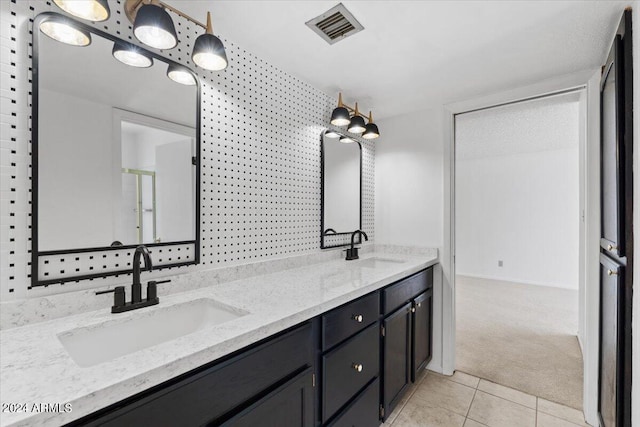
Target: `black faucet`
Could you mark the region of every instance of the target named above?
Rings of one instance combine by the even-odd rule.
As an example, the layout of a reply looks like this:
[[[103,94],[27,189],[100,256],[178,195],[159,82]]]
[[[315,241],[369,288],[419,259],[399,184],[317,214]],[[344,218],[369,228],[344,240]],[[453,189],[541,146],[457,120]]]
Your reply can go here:
[[[158,281],[149,281],[147,285],[147,296],[146,300],[142,301],[140,276],[141,272],[140,263],[140,257],[143,256],[145,270],[151,271],[153,267],[149,251],[146,246],[141,245],[136,248],[133,258],[133,282],[131,288],[132,297],[130,302],[125,302],[125,291],[124,286],[118,286],[111,290],[96,292],[96,295],[114,292],[114,304],[112,307],[112,313],[119,313],[158,304],[160,299],[157,296],[157,284],[170,282],[170,280]]]
[[[132,303],[137,303],[141,302],[141,289],[140,276],[141,272],[140,265],[140,257],[142,256],[144,259],[144,265],[146,270],[151,271],[153,267],[149,251],[147,247],[143,245],[139,245],[135,250],[133,258],[133,272],[132,295]]]
[[[351,246],[350,248],[346,250],[346,260],[354,260],[359,259],[358,250],[359,248],[355,247],[355,236],[359,234],[362,237],[364,237],[365,241],[368,241],[368,237],[366,233],[361,230],[357,230],[352,233],[351,238]]]

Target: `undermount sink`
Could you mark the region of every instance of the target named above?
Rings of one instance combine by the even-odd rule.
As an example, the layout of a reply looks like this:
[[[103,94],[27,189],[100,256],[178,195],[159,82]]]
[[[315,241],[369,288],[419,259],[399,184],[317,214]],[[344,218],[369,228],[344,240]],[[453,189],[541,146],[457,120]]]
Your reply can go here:
[[[405,262],[404,260],[391,259],[374,257],[373,258],[363,259],[355,262],[359,267],[370,268],[376,268],[385,267],[390,265],[394,265],[401,264]]]
[[[223,304],[211,299],[204,298],[188,302],[160,308],[146,313],[137,313],[125,319],[114,319],[100,324],[75,329],[58,334],[58,338],[74,361],[81,367],[89,367],[190,334],[206,327],[217,325],[243,316],[250,313]]]

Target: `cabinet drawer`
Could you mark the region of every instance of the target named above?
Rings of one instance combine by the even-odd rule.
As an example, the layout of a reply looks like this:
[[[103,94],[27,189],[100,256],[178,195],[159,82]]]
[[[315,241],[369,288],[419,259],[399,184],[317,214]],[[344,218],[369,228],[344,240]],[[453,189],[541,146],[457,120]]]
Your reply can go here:
[[[399,307],[404,304],[412,298],[425,291],[433,286],[433,268],[429,268],[396,283],[386,288],[382,292],[383,313],[386,315],[394,311]]]
[[[110,426],[139,425],[166,425],[199,426],[213,422],[222,416],[231,413],[248,400],[260,395],[268,389],[301,368],[313,365],[313,345],[311,324],[309,323],[255,347],[225,361],[191,374],[186,374],[130,399],[116,404],[111,407],[72,423],[72,425]]]
[[[379,378],[376,378],[342,413],[338,418],[328,425],[328,427],[374,427],[380,425],[379,414],[380,387]]]
[[[377,320],[379,313],[379,292],[374,293],[359,299],[344,306],[336,309],[322,316],[322,347],[323,351],[327,350],[350,336],[358,332]]]
[[[313,398],[312,369],[308,368],[266,396],[223,424],[222,427],[253,427],[257,426],[266,427],[313,427]]]
[[[323,357],[323,405],[322,414],[324,423],[371,380],[379,374],[379,326],[377,322],[357,335]]]

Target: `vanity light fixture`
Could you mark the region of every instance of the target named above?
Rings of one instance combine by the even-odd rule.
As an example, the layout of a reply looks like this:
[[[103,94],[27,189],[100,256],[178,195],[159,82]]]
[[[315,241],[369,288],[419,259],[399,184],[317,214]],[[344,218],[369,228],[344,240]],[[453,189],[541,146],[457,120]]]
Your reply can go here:
[[[355,102],[355,108],[351,108],[342,101],[342,94],[339,92],[338,107],[333,110],[330,122],[336,126],[343,126],[348,125],[347,130],[349,133],[361,134],[364,139],[372,140],[379,137],[380,134],[377,126],[373,121],[372,114],[370,111],[368,117],[361,114],[358,109],[358,104]],[[340,139],[341,142],[353,142],[353,140],[343,141],[343,139],[348,139],[346,136]],[[369,121],[365,126],[365,117]],[[326,134],[324,135],[332,137]]]
[[[371,112],[369,112],[368,122],[366,126],[365,125],[365,130],[362,136],[365,139],[374,139],[379,137],[380,136],[379,131],[377,126],[373,121]]]
[[[42,32],[49,37],[60,42],[74,46],[88,46],[91,42],[91,37],[89,32],[78,28],[74,25],[72,20],[57,14],[46,20],[42,21],[39,27]]]
[[[185,85],[192,86],[196,84],[195,78],[191,72],[185,67],[180,66],[175,64],[169,64],[167,71],[167,76],[172,80],[178,83]]]
[[[211,15],[209,11],[207,15],[207,22],[204,24],[175,8],[159,0],[125,0],[124,9],[126,15],[134,25],[134,34],[139,41],[157,49],[173,49],[178,42],[174,24],[168,12],[170,11],[205,29],[205,33],[200,35],[195,41],[192,56],[193,61],[201,68],[211,71],[222,71],[228,66],[228,62],[224,45],[220,39],[213,34]]]
[[[365,131],[365,123],[363,117],[359,115],[358,106],[357,101],[355,105],[355,110],[354,114],[351,119],[347,130],[352,133],[360,134]]]
[[[173,49],[178,43],[176,30],[173,21],[166,10],[152,0],[150,4],[143,4],[137,12],[135,18],[133,30],[134,34],[139,41],[149,46],[159,49]]]
[[[107,0],[53,0],[57,6],[66,12],[76,17],[90,21],[99,22],[107,20],[110,15],[110,9]]]
[[[120,41],[116,41],[113,46],[112,55],[121,62],[127,65],[140,68],[146,68],[153,65],[153,59],[145,54],[143,50],[132,44]]]
[[[210,71],[220,71],[226,68],[228,63],[224,46],[220,39],[213,34],[210,11],[207,16],[206,32],[198,37],[195,42],[192,57],[195,63],[199,66]]]
[[[354,140],[347,136],[343,136],[338,140],[342,143],[353,143],[354,141]]]
[[[340,92],[339,94],[338,107],[333,110],[330,122],[336,126],[344,126],[350,123],[350,114],[348,109],[344,105],[342,101],[342,96]]]

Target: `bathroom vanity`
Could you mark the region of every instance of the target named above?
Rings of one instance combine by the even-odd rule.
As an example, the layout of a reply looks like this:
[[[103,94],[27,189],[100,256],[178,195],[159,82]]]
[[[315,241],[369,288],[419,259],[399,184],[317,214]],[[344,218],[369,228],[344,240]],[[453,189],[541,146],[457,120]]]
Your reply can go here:
[[[432,297],[436,256],[372,252],[355,261],[333,260],[163,296],[161,304],[127,313],[111,314],[108,309],[80,314],[2,331],[2,394],[22,401],[71,403],[73,411],[64,413],[4,413],[2,425],[36,424],[41,425],[264,425],[281,426],[352,425],[373,426],[387,418],[416,374],[431,359]],[[138,340],[127,338],[127,329],[143,331],[143,322],[157,326],[159,337],[174,324],[184,325],[177,335],[138,345],[154,334],[145,329]],[[85,337],[104,337],[117,336],[123,343],[94,350],[100,343],[89,343]],[[191,280],[207,281],[207,272],[201,272]],[[124,347],[123,352],[108,355],[111,347]]]
[[[69,425],[112,426],[139,425],[229,425],[311,426],[318,425],[374,427],[391,412],[416,374],[431,358],[431,343],[433,268],[427,268],[378,291],[373,292],[253,345],[182,375],[74,422]],[[319,418],[313,415],[319,409]]]

